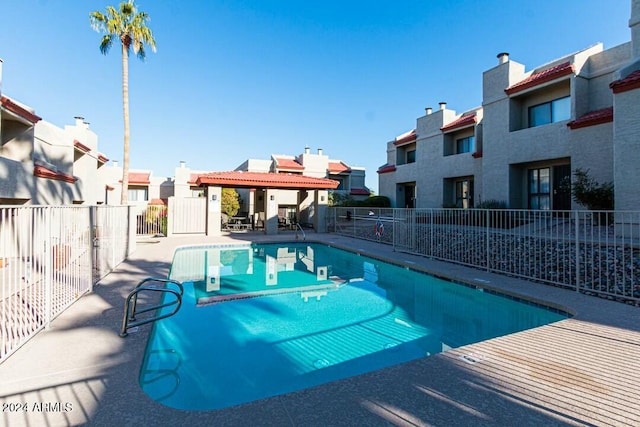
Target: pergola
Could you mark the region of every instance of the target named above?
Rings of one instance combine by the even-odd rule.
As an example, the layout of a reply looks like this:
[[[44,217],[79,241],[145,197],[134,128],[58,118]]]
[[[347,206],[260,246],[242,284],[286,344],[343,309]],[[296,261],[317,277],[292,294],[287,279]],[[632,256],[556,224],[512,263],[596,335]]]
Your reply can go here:
[[[207,201],[207,235],[221,235],[221,200],[222,188],[240,188],[249,189],[252,198],[256,198],[256,193],[260,193],[257,199],[250,200],[250,214],[257,212],[264,212],[264,224],[266,234],[278,234],[278,203],[293,191],[297,192],[296,203],[297,209],[305,212],[316,231],[324,231],[326,222],[325,217],[326,208],[328,201],[328,190],[338,188],[339,182],[334,180],[287,173],[275,173],[232,171],[230,172],[216,172],[200,175],[196,181],[196,185],[204,187]]]

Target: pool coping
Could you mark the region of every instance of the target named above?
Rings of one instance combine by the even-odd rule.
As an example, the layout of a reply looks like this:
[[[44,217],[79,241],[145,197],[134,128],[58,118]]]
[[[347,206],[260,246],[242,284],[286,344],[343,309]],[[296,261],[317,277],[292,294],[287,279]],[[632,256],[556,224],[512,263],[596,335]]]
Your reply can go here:
[[[151,326],[144,326],[124,339],[118,337],[124,299],[136,282],[147,276],[165,277],[175,249],[181,245],[210,244],[250,241],[270,242],[293,241],[293,235],[282,234],[274,238],[246,233],[213,238],[196,237],[152,239],[139,245],[137,252],[97,285],[93,293],[84,296],[43,331],[0,365],[0,398],[2,402],[24,402],[30,405],[46,402],[71,403],[71,412],[57,411],[51,406],[49,411],[3,412],[1,420],[8,425],[150,425],[164,425],[190,422],[220,425],[288,425],[292,426],[363,425],[506,425],[521,422],[533,425],[640,425],[640,374],[636,364],[640,357],[640,308],[581,294],[577,292],[394,251],[391,246],[330,234],[310,234],[306,241],[327,244],[451,280],[464,283],[569,312],[573,317],[553,324],[463,347],[423,359],[292,393],[216,411],[191,412],[171,409],[149,399],[136,383]]]

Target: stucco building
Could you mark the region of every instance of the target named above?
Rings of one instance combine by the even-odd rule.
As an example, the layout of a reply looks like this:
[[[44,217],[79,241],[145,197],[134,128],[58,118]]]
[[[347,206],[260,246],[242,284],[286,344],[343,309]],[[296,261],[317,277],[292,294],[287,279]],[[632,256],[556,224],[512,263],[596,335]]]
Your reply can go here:
[[[45,120],[36,114],[35,110],[0,92],[0,205],[50,205],[81,204],[94,205],[104,203],[105,195],[102,179],[103,166],[109,160],[98,151],[98,137],[90,128],[88,123],[81,117],[76,117],[74,124],[60,128]],[[0,59],[0,90],[2,87],[2,63]]]
[[[614,182],[616,209],[638,209],[640,205],[640,191],[635,182],[640,155],[640,26],[640,0],[633,0],[630,22],[631,41],[605,50],[601,43],[529,70],[523,65],[511,59],[507,53],[499,54],[496,66],[483,73],[482,102],[479,107],[458,114],[441,102],[438,109],[426,108],[424,116],[417,118],[416,128],[387,142],[387,162],[378,169],[380,194],[389,197],[394,207],[472,207],[483,201],[496,200],[504,202],[511,208],[546,209],[562,209],[581,208],[571,198],[567,183],[577,169],[589,170],[596,182]]]

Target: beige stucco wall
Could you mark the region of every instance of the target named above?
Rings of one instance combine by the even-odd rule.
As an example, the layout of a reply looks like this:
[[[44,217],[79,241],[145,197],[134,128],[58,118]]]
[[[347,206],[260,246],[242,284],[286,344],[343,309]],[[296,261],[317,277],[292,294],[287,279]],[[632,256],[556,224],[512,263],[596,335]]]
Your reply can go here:
[[[450,155],[452,142],[471,130],[458,131],[450,136],[441,132],[441,127],[459,117],[453,109],[438,110],[417,119],[416,163],[403,165],[398,159],[398,148],[391,141],[386,143],[387,164],[396,166],[396,172],[379,174],[379,194],[389,197],[394,207],[403,204],[397,186],[412,182],[416,183],[416,207],[439,207],[446,203],[452,178],[473,177],[475,186],[475,202],[492,199],[505,201],[515,208],[527,207],[526,169],[530,167],[545,167],[570,164],[572,172],[577,168],[588,169],[595,180],[601,182],[616,181],[616,207],[640,208],[640,197],[627,195],[638,193],[631,179],[621,184],[622,176],[637,168],[640,136],[639,111],[640,99],[632,92],[617,95],[615,101],[609,84],[619,78],[618,71],[624,67],[629,73],[635,66],[627,66],[632,59],[632,43],[626,43],[606,50],[599,44],[527,71],[524,65],[502,56],[496,66],[483,73],[483,91],[482,108],[477,110],[479,124],[475,127],[476,149],[482,152],[482,157],[474,158],[468,153]],[[571,113],[569,120],[528,128],[528,107],[571,95]],[[564,77],[526,89],[510,96],[505,93],[505,89],[527,78],[532,74],[568,61],[574,65],[575,75]],[[566,125],[583,114],[614,105],[614,123],[605,123],[572,130]],[[572,208],[582,208],[574,202]]]

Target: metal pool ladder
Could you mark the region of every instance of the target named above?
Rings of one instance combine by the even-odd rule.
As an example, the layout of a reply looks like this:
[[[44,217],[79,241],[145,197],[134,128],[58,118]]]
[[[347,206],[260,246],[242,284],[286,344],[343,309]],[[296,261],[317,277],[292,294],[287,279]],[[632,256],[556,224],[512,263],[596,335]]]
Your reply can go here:
[[[169,317],[177,313],[181,306],[184,289],[182,283],[175,280],[149,277],[142,280],[137,284],[135,288],[128,296],[125,302],[122,326],[120,337],[126,337],[129,329]],[[156,305],[140,310],[136,310],[138,295],[141,292],[158,292],[172,295],[176,298],[168,302]],[[175,306],[171,312],[154,316],[140,320],[136,320],[137,315],[171,306]],[[167,286],[163,288],[147,284],[147,283],[163,283]]]
[[[303,240],[307,241],[306,240],[306,236],[305,232],[302,227],[300,223],[296,222],[296,233],[295,237],[297,241],[298,239],[298,229],[302,232]]]

